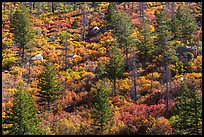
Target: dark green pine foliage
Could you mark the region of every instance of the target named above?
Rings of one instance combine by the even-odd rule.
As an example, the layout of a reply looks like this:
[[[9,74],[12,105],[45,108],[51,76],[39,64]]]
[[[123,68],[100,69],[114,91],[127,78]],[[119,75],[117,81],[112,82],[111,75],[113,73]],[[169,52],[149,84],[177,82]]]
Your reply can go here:
[[[41,130],[40,129],[40,124],[39,126],[40,119],[36,117],[37,111],[34,104],[34,101],[31,94],[30,93],[26,93],[26,89],[19,88],[17,92],[16,92],[14,96],[13,105],[11,109],[11,111],[7,111],[6,118],[4,119],[2,119],[2,124],[12,124],[12,126],[2,130],[5,131],[9,134],[7,135],[38,135],[42,134]]]
[[[21,4],[15,12],[11,17],[10,19],[11,33],[12,31],[14,35],[14,39],[15,43],[19,46],[19,53],[22,59],[22,62],[25,62],[24,58],[25,56],[25,50],[31,48],[32,44],[28,44],[31,39],[33,38],[34,34],[32,31],[32,25],[27,8],[25,8],[25,6]]]
[[[184,44],[188,44],[188,43],[192,42],[193,36],[194,38],[195,31],[197,27],[197,25],[195,19],[190,12],[190,9],[187,7],[185,7],[185,8],[182,15],[182,30],[181,28],[182,34],[182,41],[184,41]]]
[[[154,39],[152,38],[153,34],[151,33],[151,29],[149,23],[148,24],[148,19],[145,17],[144,16],[141,22],[141,26],[140,24],[139,30],[140,34],[144,37],[141,39],[140,38],[140,42],[142,43],[138,44],[138,49],[140,50],[140,54],[139,57],[141,62],[146,62],[152,60],[153,56],[154,46]]]
[[[107,77],[106,64],[101,61],[100,62],[99,60],[98,65],[96,68],[95,72],[97,75],[98,80],[99,79],[103,79],[103,78]]]
[[[62,95],[63,88],[58,79],[57,75],[57,71],[53,63],[49,61],[46,65],[44,72],[39,76],[39,80],[38,87],[40,90],[39,92],[38,90],[38,95],[39,99],[38,101],[39,105],[45,105],[45,103],[48,103],[48,111],[51,111],[51,103],[60,97],[61,93]]]
[[[123,73],[125,72],[124,67],[124,57],[121,52],[122,51],[118,48],[117,44],[114,43],[111,48],[110,53],[110,58],[109,62],[106,67],[107,77],[108,78],[112,80],[113,80],[113,89],[115,94],[116,90],[116,79],[118,79],[119,77],[119,79],[124,77]]]
[[[113,30],[114,28],[114,33],[116,37],[118,43],[120,43],[120,47],[128,48],[128,45],[129,47],[131,41],[130,36],[134,31],[134,26],[131,19],[128,15],[127,13],[123,12],[117,12],[114,20],[113,21],[112,26],[114,27]]]
[[[171,24],[171,30],[175,41],[176,40],[181,40],[182,36],[181,30],[182,26],[182,22],[181,18],[183,13],[182,10],[182,9],[180,4],[175,14],[172,19]]]
[[[112,23],[113,29],[113,34],[114,34],[117,41],[118,44],[119,42],[119,48],[123,48],[124,50],[125,55],[126,59],[126,70],[130,69],[129,68],[129,65],[128,54],[130,50],[130,48],[131,50],[134,44],[133,43],[133,39],[130,37],[131,35],[134,31],[134,26],[132,22],[132,20],[128,15],[127,13],[123,12],[119,12],[121,11],[117,12],[115,18]]]
[[[195,84],[195,80],[193,78],[192,82],[193,84],[192,88],[189,88],[186,83],[183,83],[181,87],[180,95],[178,95],[176,104],[174,109],[173,110],[173,111],[177,118],[172,123],[178,134],[197,134],[197,135],[202,133],[202,97],[201,93],[199,94],[197,90],[198,89],[198,85]],[[170,120],[171,121],[172,117]]]
[[[99,81],[96,88],[93,93],[94,93],[95,101],[93,104],[93,108],[91,113],[94,121],[93,125],[94,125],[97,134],[103,134],[103,131],[106,130],[106,126],[111,119],[112,119],[113,113],[110,106],[109,94],[110,94],[112,90],[101,80],[99,80]]]
[[[172,37],[170,31],[170,20],[167,15],[165,11],[161,11],[159,14],[157,11],[155,13],[157,26],[156,27],[156,31],[157,39],[155,40],[155,44],[157,49],[155,54],[157,55],[161,55],[161,59],[163,63],[161,64],[165,64],[166,60],[167,60],[166,57],[168,57],[168,60],[171,62],[176,62],[178,59],[177,55],[176,57],[176,52],[175,48],[171,43],[170,45],[170,41]]]
[[[195,33],[196,27],[197,25],[195,19],[192,15],[189,8],[187,7],[186,6],[183,10],[181,6],[179,6],[176,12],[174,17],[173,18],[171,25],[171,29],[173,33],[175,41],[176,40],[181,40],[185,45],[189,42],[191,42]]]
[[[112,2],[111,1],[108,7],[107,12],[105,14],[105,20],[109,21],[108,22],[108,27],[111,28],[112,28],[112,24],[114,19],[116,15],[114,8],[114,6]]]

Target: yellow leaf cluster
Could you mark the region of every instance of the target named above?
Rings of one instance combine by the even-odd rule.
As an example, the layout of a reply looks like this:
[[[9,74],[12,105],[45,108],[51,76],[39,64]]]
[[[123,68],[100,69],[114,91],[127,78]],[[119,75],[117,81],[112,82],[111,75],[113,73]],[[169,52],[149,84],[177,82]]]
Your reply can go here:
[[[119,89],[124,90],[128,90],[130,87],[130,81],[127,77],[126,79],[122,79],[118,80]]]
[[[157,79],[160,78],[161,74],[157,72],[153,72],[153,78]],[[147,80],[148,79],[151,79],[152,77],[152,73],[150,73],[146,75]]]
[[[98,49],[98,52],[101,54],[105,54],[106,52],[106,48],[104,47],[102,47]]]
[[[99,23],[95,21],[92,21],[90,25],[91,28],[97,26],[99,26]]]

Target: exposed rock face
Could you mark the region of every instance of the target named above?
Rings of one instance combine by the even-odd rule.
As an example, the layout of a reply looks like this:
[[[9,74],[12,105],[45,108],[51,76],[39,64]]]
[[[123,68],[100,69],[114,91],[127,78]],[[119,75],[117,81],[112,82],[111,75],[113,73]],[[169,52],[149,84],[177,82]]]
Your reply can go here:
[[[192,48],[188,46],[181,46],[183,47],[178,47],[176,50],[176,52],[179,56],[180,61],[184,62],[188,62],[187,55],[188,52],[192,53],[194,56],[194,57],[198,56],[196,54],[196,49]]]

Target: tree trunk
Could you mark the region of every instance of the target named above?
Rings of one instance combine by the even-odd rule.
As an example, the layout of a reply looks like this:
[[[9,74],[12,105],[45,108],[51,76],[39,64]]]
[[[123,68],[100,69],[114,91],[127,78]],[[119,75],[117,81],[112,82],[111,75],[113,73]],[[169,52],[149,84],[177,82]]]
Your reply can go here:
[[[133,76],[134,90],[135,95],[134,99],[136,102],[137,98],[137,88],[136,87],[137,85],[136,80],[137,74],[136,70],[137,72],[136,68],[137,70],[136,63],[136,56],[134,53],[133,67]]]
[[[22,62],[24,63],[25,62],[24,60],[24,56],[25,52],[24,54],[25,50],[25,46],[23,46],[22,49]]]
[[[34,10],[35,6],[35,2],[32,2],[32,10]]]
[[[136,82],[136,74],[134,69],[134,74],[133,78],[134,84],[134,89],[135,97],[134,99],[136,102],[137,98],[137,92],[136,85],[137,87]]]
[[[100,135],[104,134],[103,133],[103,122],[101,122],[101,130]]]
[[[113,79],[113,85],[114,83],[113,87],[114,85],[114,95],[116,92],[116,78]]]
[[[68,67],[68,60],[67,62],[68,56],[68,49],[67,45],[68,47],[67,38],[68,37],[66,33],[65,46],[65,59],[64,63],[65,65],[64,70],[65,72]],[[67,82],[67,77],[65,75],[65,91],[67,87],[67,85],[66,80]]]
[[[65,46],[65,63],[64,61],[65,65],[64,71],[65,70],[68,68],[68,60],[67,62],[68,54],[68,50],[67,45],[68,47],[67,39],[67,35],[66,33]]]
[[[49,99],[48,102],[48,111],[51,111],[51,103]]]
[[[166,83],[167,87],[166,100],[166,112],[168,112],[169,108],[169,102],[168,104],[169,96],[169,91],[168,82]]]
[[[128,49],[126,45],[125,48],[125,53],[127,65],[127,70],[129,70],[129,64],[128,53]]]
[[[53,14],[55,10],[54,9],[54,2],[52,2],[52,12]]]
[[[198,126],[198,122],[197,109],[197,104],[195,96],[195,93],[194,95],[194,100],[195,106],[195,110],[196,124],[196,131],[197,135],[199,135]]]

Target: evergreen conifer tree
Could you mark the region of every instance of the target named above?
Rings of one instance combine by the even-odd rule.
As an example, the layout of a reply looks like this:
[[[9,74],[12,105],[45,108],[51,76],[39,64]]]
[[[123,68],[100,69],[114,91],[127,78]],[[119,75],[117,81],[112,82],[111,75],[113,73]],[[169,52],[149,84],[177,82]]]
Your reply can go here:
[[[111,48],[110,54],[110,58],[109,62],[106,67],[107,77],[108,78],[112,80],[113,80],[113,89],[115,93],[116,91],[116,79],[118,78],[122,78],[124,77],[123,72],[124,74],[124,58],[120,50],[115,43]]]
[[[170,41],[172,37],[172,36],[170,32],[170,20],[167,16],[166,12],[164,11],[163,11],[160,13],[159,13],[156,11],[155,13],[157,25],[156,31],[157,39],[155,41],[155,45],[157,49],[156,52],[157,52],[156,55],[161,55],[162,64],[164,65],[167,59],[168,60],[171,62],[174,62],[178,60],[175,49],[171,43],[170,45]],[[168,59],[166,58],[164,57],[168,57]]]
[[[194,18],[190,12],[189,8],[187,7],[186,6],[183,10],[180,4],[179,6],[174,17],[173,18],[171,25],[171,30],[173,33],[175,40],[181,40],[186,46],[187,42],[191,42],[192,38],[193,40],[194,33],[196,29],[196,25],[197,25],[195,20]]]
[[[186,83],[184,83],[182,84],[180,94],[178,95],[176,105],[173,111],[176,117],[177,118],[173,121],[173,125],[176,130],[177,130],[178,134],[201,134],[202,130],[202,95],[198,93],[197,88],[198,90],[198,85],[195,84],[195,80],[193,78],[192,82],[194,86],[192,86],[192,89],[189,88]],[[173,118],[169,119],[172,121]]]
[[[126,67],[128,71],[129,68],[129,64],[128,55],[129,51],[132,47],[133,45],[132,40],[134,40],[130,37],[131,35],[134,31],[134,26],[131,19],[128,15],[127,13],[123,12],[117,12],[115,17],[113,21],[111,26],[113,26],[113,32],[117,41],[117,43],[121,43],[119,44],[119,48],[123,48],[124,50],[124,51],[126,58]]]
[[[92,114],[92,116],[94,120],[93,126],[94,125],[98,133],[103,134],[103,132],[105,129],[108,121],[110,121],[112,119],[113,113],[110,107],[110,103],[109,96],[110,92],[112,91],[110,87],[109,89],[106,84],[101,80],[99,80],[99,82],[97,84],[96,90],[94,91],[95,101],[93,105]]]
[[[108,27],[111,28],[112,27],[112,23],[116,15],[114,8],[114,6],[112,2],[111,1],[108,7],[107,12],[105,14],[105,18],[108,22]]]
[[[182,21],[180,19],[183,13],[182,12],[182,11],[180,4],[175,14],[172,19],[171,24],[171,30],[173,34],[174,38],[174,40],[180,40],[182,37],[181,31],[182,25]]]
[[[143,62],[149,61],[151,60],[153,56],[154,46],[154,39],[152,37],[151,29],[149,23],[148,25],[148,21],[146,17],[143,17],[143,18],[141,22],[141,26],[139,27],[139,31],[142,37],[142,39],[140,39],[141,43],[139,45],[138,43],[138,48],[140,51],[140,55],[139,57],[142,63]]]
[[[15,43],[19,46],[19,53],[22,59],[22,62],[25,62],[24,58],[25,56],[25,50],[31,48],[32,45],[28,44],[29,41],[33,38],[32,27],[31,21],[29,15],[27,8],[26,8],[22,3],[11,17],[10,21],[11,31],[12,32],[14,33],[14,39]]]
[[[3,125],[9,125],[7,124],[11,125],[6,127],[8,128],[3,128],[3,130],[6,134],[11,135],[38,135],[42,134],[42,133],[39,126],[40,119],[36,117],[37,111],[34,104],[34,101],[31,94],[30,93],[26,93],[25,89],[19,88],[17,92],[16,92],[14,96],[13,105],[10,112],[9,110],[8,110],[5,118],[1,120]]]
[[[183,12],[185,14],[182,14],[182,26],[181,30],[182,34],[182,42],[183,40],[185,45],[186,43],[186,46],[189,42],[190,44],[195,34],[195,32],[197,25],[195,19],[190,12],[190,9],[187,7],[186,7]]]
[[[63,88],[58,79],[55,66],[54,65],[52,62],[48,62],[44,71],[40,76],[39,79],[38,87],[40,90],[39,92],[38,90],[38,95],[37,95],[39,98],[38,102],[40,105],[44,105],[46,101],[48,104],[48,111],[52,110],[51,109],[51,103],[57,99],[59,98],[62,93]]]

